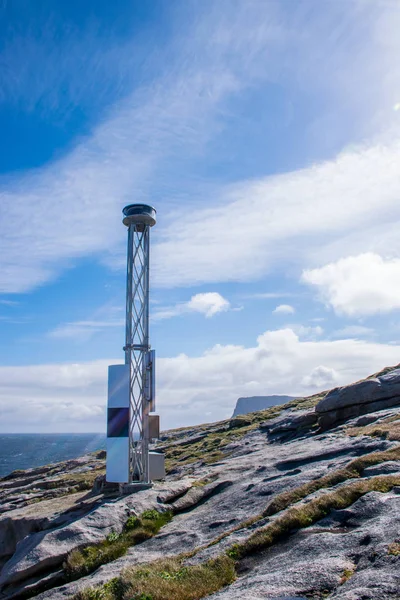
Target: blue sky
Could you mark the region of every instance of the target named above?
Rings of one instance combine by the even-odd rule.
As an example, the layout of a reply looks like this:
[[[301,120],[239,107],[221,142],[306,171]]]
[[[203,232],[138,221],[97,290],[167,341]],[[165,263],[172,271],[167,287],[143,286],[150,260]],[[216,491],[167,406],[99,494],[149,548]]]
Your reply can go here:
[[[152,232],[151,342],[157,351],[158,407],[164,428],[229,417],[239,396],[280,393],[303,395],[350,382],[400,360],[400,250],[398,233],[400,212],[400,6],[396,1],[244,0],[59,1],[1,0],[0,17],[0,431],[104,431],[107,364],[123,361],[126,233],[120,213],[126,203],[147,201],[157,207],[158,221]]]

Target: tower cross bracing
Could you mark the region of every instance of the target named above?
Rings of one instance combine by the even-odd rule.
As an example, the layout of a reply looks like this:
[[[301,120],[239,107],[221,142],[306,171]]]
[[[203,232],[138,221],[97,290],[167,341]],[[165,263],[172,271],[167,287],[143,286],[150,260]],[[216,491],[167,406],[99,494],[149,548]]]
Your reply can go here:
[[[148,449],[149,443],[148,420],[150,405],[147,395],[149,371],[146,358],[150,350],[149,337],[149,317],[148,313],[149,297],[149,225],[144,224],[130,223],[128,230],[126,319],[125,356],[125,362],[130,368],[130,472],[132,481],[148,482]]]

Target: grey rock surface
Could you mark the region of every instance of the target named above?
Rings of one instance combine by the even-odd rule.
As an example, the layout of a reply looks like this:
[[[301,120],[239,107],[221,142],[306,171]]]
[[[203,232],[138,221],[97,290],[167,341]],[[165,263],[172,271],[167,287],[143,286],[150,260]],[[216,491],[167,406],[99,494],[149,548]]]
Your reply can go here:
[[[400,589],[400,572],[398,559],[388,553],[389,544],[398,534],[400,523],[400,495],[394,493],[382,494],[371,492],[354,503],[350,510],[336,511],[334,516],[320,521],[318,526],[302,530],[284,542],[247,561],[243,568],[248,571],[228,588],[209,597],[214,600],[275,599],[289,596],[326,597],[339,600],[385,600],[398,597]]]
[[[192,503],[197,492],[188,491],[188,498],[181,497],[183,510],[153,538],[129,550],[126,556],[102,567],[92,574],[77,581],[69,583],[37,596],[38,598],[60,600],[72,595],[84,587],[100,585],[113,577],[125,567],[187,552],[209,543],[222,533],[231,530],[241,522],[260,513],[275,495],[317,478],[344,465],[354,457],[393,446],[392,442],[363,438],[351,438],[333,433],[309,438],[306,442],[302,438],[286,444],[271,445],[267,443],[266,434],[256,430],[239,440],[231,456],[216,464],[202,466],[197,472],[198,478],[218,477],[209,488],[214,491],[206,497],[199,495],[197,504]],[[197,562],[208,559],[235,542],[248,536],[252,529],[231,534],[221,543],[199,552]],[[224,482],[223,486],[216,486],[217,482]]]
[[[120,533],[125,523],[130,515],[137,515],[147,509],[166,509],[165,505],[159,503],[158,496],[172,492],[176,486],[181,492],[189,486],[182,486],[181,482],[172,482],[161,487],[157,486],[149,490],[145,490],[113,501],[106,501],[83,517],[65,525],[48,531],[42,531],[33,533],[24,538],[17,544],[15,552],[12,557],[4,566],[0,575],[0,587],[14,583],[41,572],[50,567],[59,568],[69,552],[74,549],[99,542],[112,532]]]
[[[164,437],[171,456],[176,454],[178,467],[174,467],[167,479],[151,488],[119,498],[112,498],[85,491],[45,500],[29,505],[20,501],[25,486],[36,485],[31,472],[0,481],[0,506],[6,507],[0,518],[0,599],[17,600],[27,595],[42,600],[65,600],[84,588],[101,585],[118,575],[124,568],[187,552],[194,552],[187,564],[198,564],[227,550],[232,544],[243,541],[260,528],[280,517],[281,513],[263,518],[263,512],[277,495],[318,479],[347,465],[354,458],[397,447],[397,442],[365,435],[348,436],[348,426],[360,426],[396,416],[400,409],[389,408],[369,413],[367,423],[357,415],[343,425],[335,425],[327,432],[315,427],[318,414],[311,408],[300,410],[293,407],[283,407],[280,416],[265,422],[249,420],[249,424],[227,422],[166,432]],[[400,485],[385,493],[370,492],[343,510],[334,510],[313,525],[292,533],[268,549],[246,558],[239,564],[238,579],[230,586],[209,598],[224,600],[328,598],[350,600],[377,600],[400,597],[400,558],[388,552],[390,544],[400,541]],[[126,555],[75,581],[66,582],[61,564],[71,550],[101,541],[110,531],[121,532],[130,513],[138,515],[148,508],[173,511],[174,517],[155,536],[129,549]],[[394,476],[400,481],[400,460],[396,458],[365,468],[362,478]],[[209,435],[216,454],[213,463],[198,450]],[[326,490],[320,490],[300,501],[305,504]],[[37,475],[45,488],[46,472]],[[195,449],[193,462],[187,461],[193,445]],[[72,468],[85,469],[84,460]],[[48,471],[50,480],[54,479],[54,467]],[[256,518],[255,523],[243,525],[250,518]]]
[[[269,437],[280,436],[282,437],[288,434],[296,433],[297,434],[304,430],[308,430],[316,424],[318,420],[318,416],[314,409],[308,410],[300,410],[295,413],[291,412],[282,415],[260,424],[260,429],[268,433]]]

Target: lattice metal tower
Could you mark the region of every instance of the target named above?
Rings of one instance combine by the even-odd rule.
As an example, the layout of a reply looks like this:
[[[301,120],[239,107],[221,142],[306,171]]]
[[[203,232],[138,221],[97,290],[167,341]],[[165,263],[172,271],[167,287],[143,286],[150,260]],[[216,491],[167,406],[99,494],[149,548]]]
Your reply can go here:
[[[156,212],[154,208],[148,205],[140,204],[130,204],[123,209],[123,222],[128,228],[127,265],[126,310],[125,361],[130,370],[129,433],[130,471],[129,479],[131,483],[149,483],[149,436],[150,412],[154,410],[154,351],[150,350],[149,333],[149,270],[150,248],[150,229],[156,224]]]

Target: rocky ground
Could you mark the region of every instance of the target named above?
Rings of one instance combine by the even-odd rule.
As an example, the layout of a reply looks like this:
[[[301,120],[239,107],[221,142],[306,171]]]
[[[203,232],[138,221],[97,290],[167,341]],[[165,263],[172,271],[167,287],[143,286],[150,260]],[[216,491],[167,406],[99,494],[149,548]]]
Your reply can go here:
[[[39,598],[87,600],[192,600],[202,597],[221,599],[282,599],[327,598],[349,600],[376,600],[400,597],[400,368],[392,368],[355,385],[218,423],[166,432],[158,447],[166,453],[168,476],[151,488],[123,497],[100,486],[104,465],[104,453],[98,453],[72,461],[12,474],[0,480],[0,598]],[[162,527],[150,527],[154,511],[162,512],[167,517]],[[176,558],[174,564],[165,563],[165,559]]]

